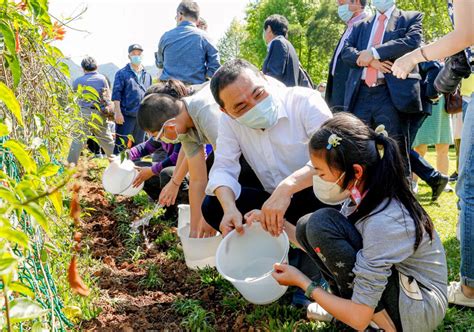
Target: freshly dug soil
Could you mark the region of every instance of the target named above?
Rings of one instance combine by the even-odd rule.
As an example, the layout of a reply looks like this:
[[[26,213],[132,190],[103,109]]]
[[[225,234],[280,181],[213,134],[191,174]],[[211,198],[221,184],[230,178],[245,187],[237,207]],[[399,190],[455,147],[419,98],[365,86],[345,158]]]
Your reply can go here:
[[[177,314],[172,305],[175,300],[179,298],[200,300],[203,308],[213,313],[215,318],[212,322],[215,329],[222,331],[250,329],[244,323],[245,311],[252,309],[250,304],[246,310],[238,312],[229,312],[224,309],[221,303],[224,294],[213,286],[202,284],[198,273],[189,269],[181,259],[173,260],[166,257],[167,244],[156,245],[153,240],[163,231],[171,229],[174,233],[177,229],[161,223],[153,223],[146,229],[150,247],[141,242],[144,253],[140,259],[133,261],[126,247],[125,239],[121,238],[117,229],[119,224],[113,211],[117,206],[124,205],[132,220],[139,218],[140,207],[135,205],[131,199],[119,197],[112,205],[107,199],[99,179],[86,176],[81,181],[81,189],[80,194],[82,205],[90,209],[86,210],[90,215],[83,218],[83,243],[90,247],[92,257],[101,262],[94,272],[100,292],[100,297],[96,305],[102,309],[98,317],[90,321],[81,323],[80,331],[116,331],[185,330],[180,324],[184,317]],[[161,272],[163,282],[155,289],[147,289],[140,281],[145,277],[147,269],[153,264],[157,266]],[[95,174],[101,174],[94,163],[88,163],[87,168]]]

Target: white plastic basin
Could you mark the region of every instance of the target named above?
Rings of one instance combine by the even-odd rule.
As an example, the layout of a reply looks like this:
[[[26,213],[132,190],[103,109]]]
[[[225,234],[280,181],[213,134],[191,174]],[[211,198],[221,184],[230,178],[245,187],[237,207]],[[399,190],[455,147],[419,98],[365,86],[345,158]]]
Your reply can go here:
[[[284,231],[279,237],[273,237],[261,227],[260,222],[255,222],[250,226],[244,225],[245,231],[243,235],[238,234],[235,230],[229,233],[222,241],[217,249],[216,258],[216,268],[223,277],[231,282],[247,301],[255,304],[262,305],[271,303],[279,299],[286,291],[288,287],[279,285],[277,281],[271,275],[274,263],[288,262],[289,239],[287,235]]]
[[[138,173],[133,162],[129,160],[124,160],[121,164],[119,158],[115,158],[104,171],[103,176],[102,182],[105,190],[115,195],[132,196],[136,195],[143,187],[143,182],[139,187],[135,188],[132,185],[134,180]]]
[[[190,228],[190,209],[189,205],[178,205],[178,235],[181,241],[186,264],[190,269],[194,269],[203,268],[207,266],[215,267],[215,261],[216,251],[222,239],[221,234],[219,233],[212,237],[206,238],[189,238]]]

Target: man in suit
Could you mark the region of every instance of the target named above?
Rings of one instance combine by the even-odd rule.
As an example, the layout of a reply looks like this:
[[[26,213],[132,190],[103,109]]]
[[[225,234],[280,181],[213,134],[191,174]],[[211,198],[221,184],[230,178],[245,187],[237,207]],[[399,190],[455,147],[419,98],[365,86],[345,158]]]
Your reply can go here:
[[[329,66],[329,72],[325,96],[326,101],[333,112],[344,111],[344,98],[346,81],[349,73],[350,67],[341,60],[341,55],[345,42],[352,32],[354,24],[364,19],[368,16],[364,10],[368,0],[337,0],[338,4],[338,16],[345,22],[347,26],[338,43]]]
[[[268,52],[264,62],[262,70],[264,74],[274,77],[289,87],[297,86],[299,79],[299,59],[293,46],[286,38],[288,30],[288,21],[284,16],[275,14],[268,17],[264,23],[264,31],[263,36],[268,48]]]
[[[391,74],[391,66],[394,60],[419,47],[422,39],[422,14],[414,11],[404,11],[397,9],[393,0],[372,0],[377,11],[375,16],[354,25],[352,33],[346,42],[342,54],[342,59],[351,68],[346,83],[344,106],[352,113],[374,128],[383,123],[389,135],[398,140],[403,155],[406,161],[406,172],[408,177],[410,171],[408,156],[411,144],[412,131],[416,129],[420,119],[424,116],[420,96],[420,82],[421,78],[417,66],[406,80],[398,79]]]

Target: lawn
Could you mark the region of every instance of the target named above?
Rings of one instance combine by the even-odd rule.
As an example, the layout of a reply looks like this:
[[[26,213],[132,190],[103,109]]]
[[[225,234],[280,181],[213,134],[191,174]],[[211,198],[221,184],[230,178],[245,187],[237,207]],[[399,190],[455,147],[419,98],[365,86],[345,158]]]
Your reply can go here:
[[[90,245],[83,255],[90,257],[83,260],[90,262],[84,269],[86,274],[92,275],[90,280],[97,295],[93,311],[98,314],[88,316],[88,321],[79,322],[78,329],[101,330],[133,329],[137,331],[151,329],[160,330],[164,329],[175,330],[179,329],[209,331],[218,330],[323,331],[336,331],[341,327],[324,323],[310,322],[305,319],[305,311],[290,306],[291,296],[289,292],[277,302],[266,306],[257,306],[247,303],[229,283],[221,278],[215,269],[208,268],[196,272],[186,268],[178,239],[176,235],[175,221],[163,220],[159,215],[153,219],[146,233],[136,234],[130,231],[129,221],[139,217],[152,208],[144,193],[129,199],[116,198],[100,191],[100,172],[106,162],[94,160],[90,164],[83,204],[88,214],[84,217],[86,226],[84,232]],[[431,189],[420,181],[419,199],[432,218],[447,251],[449,280],[459,280],[459,244],[455,234],[457,220],[456,197],[454,193],[443,193],[436,203],[430,203]],[[440,331],[465,331],[474,329],[474,310],[467,308],[450,306]],[[454,151],[450,151],[451,166],[450,173],[454,172],[455,160]],[[430,150],[426,158],[434,164],[434,152]]]

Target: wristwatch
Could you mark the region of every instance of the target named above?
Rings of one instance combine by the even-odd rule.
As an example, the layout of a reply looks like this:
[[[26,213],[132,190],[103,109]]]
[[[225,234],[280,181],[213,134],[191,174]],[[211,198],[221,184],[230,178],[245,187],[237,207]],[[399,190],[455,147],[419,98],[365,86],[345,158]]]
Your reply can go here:
[[[321,287],[321,286],[318,282],[312,281],[308,286],[305,292],[305,296],[309,299],[311,299],[311,296],[313,292],[317,287]]]

